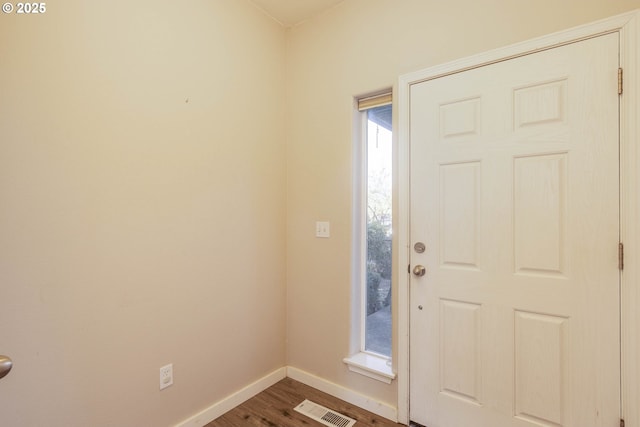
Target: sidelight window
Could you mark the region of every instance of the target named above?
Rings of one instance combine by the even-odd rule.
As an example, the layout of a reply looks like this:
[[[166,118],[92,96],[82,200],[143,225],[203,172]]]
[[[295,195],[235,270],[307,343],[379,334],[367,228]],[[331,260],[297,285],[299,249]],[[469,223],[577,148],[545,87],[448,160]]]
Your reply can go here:
[[[354,212],[354,288],[359,304],[353,305],[359,313],[358,318],[359,327],[353,329],[359,340],[358,353],[344,360],[352,370],[389,383],[394,377],[391,368],[392,342],[392,315],[391,311],[392,293],[392,164],[392,96],[390,92],[380,95],[357,100],[355,150],[356,168]]]

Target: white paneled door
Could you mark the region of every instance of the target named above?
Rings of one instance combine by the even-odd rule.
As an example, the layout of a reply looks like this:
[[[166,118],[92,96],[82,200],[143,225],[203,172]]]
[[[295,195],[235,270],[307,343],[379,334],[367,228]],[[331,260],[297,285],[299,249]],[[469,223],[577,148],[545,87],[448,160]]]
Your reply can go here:
[[[620,417],[620,274],[618,266],[619,221],[618,34],[609,34],[412,85],[410,94],[411,212],[411,269],[421,265],[427,268],[424,275],[412,274],[410,289],[410,418],[429,427],[530,427],[539,426],[610,427],[618,425]],[[424,243],[425,251],[413,249],[418,242]]]

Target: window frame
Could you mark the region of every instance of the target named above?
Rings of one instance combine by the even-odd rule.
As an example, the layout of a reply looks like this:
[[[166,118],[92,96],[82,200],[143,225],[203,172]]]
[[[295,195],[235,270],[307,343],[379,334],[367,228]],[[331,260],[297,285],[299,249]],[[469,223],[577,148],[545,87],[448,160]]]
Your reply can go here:
[[[387,356],[366,350],[367,286],[367,245],[368,149],[368,122],[367,111],[372,108],[388,105],[393,105],[391,88],[376,93],[354,98],[353,131],[353,223],[352,256],[352,292],[351,341],[350,356],[343,360],[348,366],[350,371],[390,384],[397,377],[392,368],[392,356]],[[392,322],[392,336],[394,330]]]

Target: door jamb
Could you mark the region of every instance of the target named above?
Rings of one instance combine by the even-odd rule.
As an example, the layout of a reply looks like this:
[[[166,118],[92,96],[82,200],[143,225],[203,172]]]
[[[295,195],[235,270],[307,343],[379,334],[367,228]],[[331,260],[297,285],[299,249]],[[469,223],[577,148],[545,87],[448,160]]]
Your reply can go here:
[[[398,312],[398,421],[409,425],[409,319],[410,309],[409,286],[410,277],[402,266],[409,265],[410,255],[409,215],[410,211],[410,177],[409,114],[411,85],[418,83],[590,38],[607,33],[618,33],[620,37],[620,65],[624,70],[624,90],[620,98],[620,214],[621,240],[624,244],[625,254],[624,270],[621,274],[621,414],[627,427],[640,427],[640,372],[640,313],[635,313],[640,306],[640,292],[635,285],[639,280],[640,249],[640,150],[634,142],[639,138],[640,109],[638,105],[640,76],[640,9],[538,38],[400,76],[398,83],[398,205],[398,274],[397,278]]]

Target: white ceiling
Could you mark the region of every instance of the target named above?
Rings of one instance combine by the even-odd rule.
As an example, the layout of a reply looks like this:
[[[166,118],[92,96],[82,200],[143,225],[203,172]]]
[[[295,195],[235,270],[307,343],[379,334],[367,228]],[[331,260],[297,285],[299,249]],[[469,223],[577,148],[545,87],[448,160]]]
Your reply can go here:
[[[249,0],[253,3],[283,25],[289,27],[297,24],[334,6],[344,0]]]

